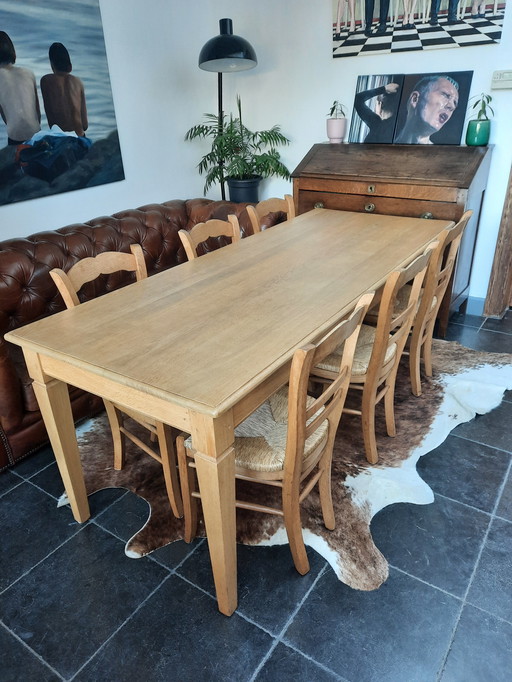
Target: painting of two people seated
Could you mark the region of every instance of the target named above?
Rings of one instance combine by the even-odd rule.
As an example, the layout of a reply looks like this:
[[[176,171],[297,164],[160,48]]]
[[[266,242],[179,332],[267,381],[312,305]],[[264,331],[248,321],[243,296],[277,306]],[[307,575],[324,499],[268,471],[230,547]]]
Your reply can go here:
[[[411,144],[460,144],[462,135],[473,72],[468,71],[419,74],[394,74],[358,76],[349,136],[349,142]]]

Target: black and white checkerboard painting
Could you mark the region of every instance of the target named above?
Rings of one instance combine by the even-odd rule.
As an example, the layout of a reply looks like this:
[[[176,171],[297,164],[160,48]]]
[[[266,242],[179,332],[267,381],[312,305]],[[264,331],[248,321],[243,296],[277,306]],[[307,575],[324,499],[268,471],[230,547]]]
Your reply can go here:
[[[439,13],[438,25],[431,25],[428,18],[418,18],[411,27],[403,26],[401,17],[396,17],[396,23],[388,22],[385,33],[376,33],[377,23],[373,24],[371,36],[365,35],[363,23],[356,22],[354,33],[349,31],[349,25],[333,25],[333,57],[349,57],[361,55],[370,55],[471,46],[490,44],[500,42],[505,9],[497,7],[495,13],[487,10],[484,17],[472,18],[470,10],[455,23],[449,23],[446,14]]]

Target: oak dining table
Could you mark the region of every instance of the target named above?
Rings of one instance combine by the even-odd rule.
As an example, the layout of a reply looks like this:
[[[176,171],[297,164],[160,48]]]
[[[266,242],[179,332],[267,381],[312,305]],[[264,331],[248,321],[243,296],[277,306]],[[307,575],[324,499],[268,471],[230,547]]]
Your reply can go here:
[[[379,289],[391,271],[409,263],[452,222],[316,209],[272,228],[108,294],[9,332],[4,338],[22,348],[74,518],[84,523],[90,514],[68,392],[68,383],[147,415],[191,434],[218,606],[220,612],[231,616],[237,605],[235,480],[233,443],[235,427],[287,380],[293,351],[319,336],[346,315],[364,292]]]

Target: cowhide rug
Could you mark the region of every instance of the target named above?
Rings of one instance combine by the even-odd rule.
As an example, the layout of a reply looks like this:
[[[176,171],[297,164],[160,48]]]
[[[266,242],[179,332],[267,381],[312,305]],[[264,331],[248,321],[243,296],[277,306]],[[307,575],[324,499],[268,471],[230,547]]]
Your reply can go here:
[[[386,505],[399,502],[427,504],[435,500],[432,491],[416,472],[416,463],[420,457],[440,445],[454,427],[498,406],[506,389],[512,388],[512,355],[479,352],[467,349],[456,343],[435,340],[433,351],[434,379],[422,379],[423,394],[417,398],[411,394],[406,364],[400,368],[395,397],[397,436],[391,439],[385,435],[383,408],[377,407],[378,464],[370,466],[364,457],[359,417],[343,415],[334,447],[332,474],[333,497],[337,524],[334,531],[327,531],[323,525],[316,490],[303,504],[302,516],[305,542],[326,558],[341,581],[356,589],[369,590],[378,588],[388,577],[388,562],[373,543],[370,531],[371,518]],[[150,507],[148,521],[127,543],[125,551],[129,557],[139,558],[182,537],[183,522],[173,516],[168,503],[160,465],[135,447],[129,446],[126,467],[120,472],[113,470],[110,432],[105,415],[88,422],[79,429],[79,442],[88,494],[110,487],[127,488],[146,500]],[[237,541],[248,545],[288,543],[280,517],[242,510],[237,510]],[[266,493],[267,486],[258,486],[258,494],[267,493],[266,504],[272,504],[273,489]],[[250,486],[246,485],[244,496],[251,495]],[[59,504],[66,503],[65,495]],[[205,534],[201,523],[200,534]]]

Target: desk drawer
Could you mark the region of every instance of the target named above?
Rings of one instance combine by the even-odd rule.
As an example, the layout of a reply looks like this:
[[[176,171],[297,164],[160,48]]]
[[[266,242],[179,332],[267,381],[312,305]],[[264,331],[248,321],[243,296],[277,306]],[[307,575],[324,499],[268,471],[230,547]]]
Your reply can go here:
[[[323,179],[302,177],[299,181],[300,191],[307,190],[342,194],[379,196],[392,198],[413,199],[458,203],[460,190],[456,187],[429,185],[385,182],[381,180],[371,178],[364,181],[333,179]]]
[[[311,210],[316,207],[322,207],[331,209],[391,215],[415,217],[425,217],[439,219],[456,220],[463,214],[463,207],[455,203],[414,199],[408,199],[393,197],[385,197],[370,195],[338,194],[327,192],[306,191],[300,190],[298,210],[299,214]]]

